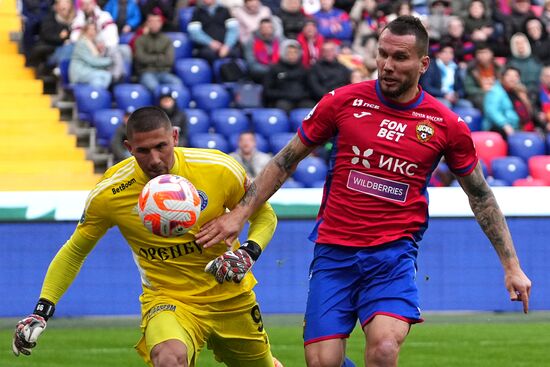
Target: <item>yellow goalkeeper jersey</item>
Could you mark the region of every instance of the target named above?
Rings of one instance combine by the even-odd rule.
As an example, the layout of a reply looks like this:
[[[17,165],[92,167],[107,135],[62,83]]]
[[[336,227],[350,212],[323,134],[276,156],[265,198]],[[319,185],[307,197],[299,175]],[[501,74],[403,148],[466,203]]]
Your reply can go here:
[[[142,189],[149,179],[132,156],[107,170],[102,179],[90,193],[87,199],[83,215],[72,238],[78,248],[78,239],[83,238],[94,244],[101,238],[110,227],[117,226],[131,248],[135,262],[140,272],[143,286],[142,302],[148,302],[152,297],[166,296],[186,302],[207,303],[228,299],[251,290],[257,282],[250,272],[240,284],[226,282],[221,285],[217,283],[212,275],[203,271],[207,263],[227,250],[224,242],[207,249],[202,248],[195,241],[195,236],[201,225],[223,214],[226,210],[234,207],[244,195],[247,178],[243,167],[232,158],[217,150],[185,148],[175,148],[175,163],[170,173],[185,177],[194,184],[202,199],[201,212],[198,223],[192,230],[181,237],[165,238],[154,235],[147,230],[140,220],[137,210],[137,200]],[[253,238],[264,248],[273,233],[276,221],[274,213],[264,225],[259,238]],[[56,302],[60,295],[54,284],[48,284],[48,275],[44,285],[42,295]],[[54,260],[47,273],[64,272]],[[55,277],[50,277],[50,283],[55,283]]]

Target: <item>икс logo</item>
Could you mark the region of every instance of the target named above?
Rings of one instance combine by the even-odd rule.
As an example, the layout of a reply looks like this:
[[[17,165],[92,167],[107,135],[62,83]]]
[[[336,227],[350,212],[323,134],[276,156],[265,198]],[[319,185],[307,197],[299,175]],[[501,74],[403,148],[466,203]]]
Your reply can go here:
[[[352,157],[351,163],[354,164],[358,164],[360,160],[362,164],[365,168],[370,168],[370,164],[367,158],[371,156],[373,153],[373,149],[366,149],[361,155],[361,153],[360,149],[356,146],[352,146],[353,153],[357,156],[353,158]]]

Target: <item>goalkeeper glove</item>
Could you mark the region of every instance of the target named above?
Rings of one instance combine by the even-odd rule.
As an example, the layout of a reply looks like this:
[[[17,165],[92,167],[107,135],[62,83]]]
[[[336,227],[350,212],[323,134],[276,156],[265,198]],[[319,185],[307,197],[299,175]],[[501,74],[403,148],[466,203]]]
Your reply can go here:
[[[55,305],[49,301],[41,298],[38,302],[32,314],[18,322],[15,329],[12,344],[12,351],[17,357],[21,353],[25,355],[31,355],[31,349],[36,346],[36,342],[41,333],[45,330],[47,321],[53,314],[55,310]]]
[[[228,251],[208,263],[205,268],[205,272],[213,274],[217,282],[221,284],[225,281],[232,281],[236,283],[240,283],[246,274],[251,268],[260,255],[262,251],[261,247],[254,241],[249,240],[245,242],[236,251]]]

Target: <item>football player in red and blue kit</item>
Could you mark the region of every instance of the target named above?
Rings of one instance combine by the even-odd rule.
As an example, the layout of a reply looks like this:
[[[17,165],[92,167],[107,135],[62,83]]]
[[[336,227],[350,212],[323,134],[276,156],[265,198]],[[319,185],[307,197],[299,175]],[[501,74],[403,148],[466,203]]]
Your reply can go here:
[[[403,15],[387,25],[380,34],[377,59],[378,79],[342,87],[325,95],[304,120],[295,138],[271,161],[253,183],[239,204],[229,213],[206,224],[196,236],[198,242],[207,246],[224,239],[230,244],[252,212],[270,197],[292,173],[297,164],[317,146],[333,138],[334,145],[317,222],[310,237],[316,244],[310,271],[310,284],[305,318],[304,337],[307,366],[343,366],[345,355],[345,341],[359,320],[366,335],[365,363],[369,366],[396,366],[399,352],[412,324],[422,322],[415,279],[418,244],[428,223],[428,203],[427,186],[431,175],[442,156],[467,194],[476,218],[497,252],[505,273],[505,285],[513,301],[523,301],[523,309],[527,313],[531,282],[522,270],[504,217],[490,188],[485,181],[468,128],[462,119],[420,88],[418,81],[429,65],[427,32],[418,18]]]

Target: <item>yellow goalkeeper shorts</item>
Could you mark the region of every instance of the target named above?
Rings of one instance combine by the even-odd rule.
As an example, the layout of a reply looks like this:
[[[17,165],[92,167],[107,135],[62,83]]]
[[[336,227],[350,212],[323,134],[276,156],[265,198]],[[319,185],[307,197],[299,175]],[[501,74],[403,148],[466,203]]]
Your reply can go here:
[[[183,303],[167,298],[160,299],[156,298],[154,302],[143,306],[144,313],[141,326],[143,334],[136,347],[138,353],[151,367],[150,353],[154,346],[165,341],[174,339],[180,341],[186,345],[188,353],[188,363],[190,367],[195,366],[200,352],[205,345],[214,352],[216,360],[230,366],[257,367],[274,367],[267,334],[263,326],[261,315],[254,293],[251,291],[228,300],[222,301],[207,305]]]

